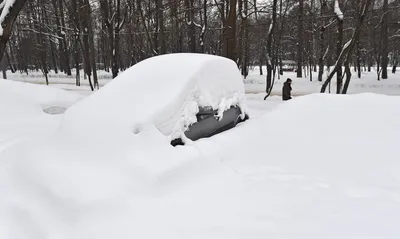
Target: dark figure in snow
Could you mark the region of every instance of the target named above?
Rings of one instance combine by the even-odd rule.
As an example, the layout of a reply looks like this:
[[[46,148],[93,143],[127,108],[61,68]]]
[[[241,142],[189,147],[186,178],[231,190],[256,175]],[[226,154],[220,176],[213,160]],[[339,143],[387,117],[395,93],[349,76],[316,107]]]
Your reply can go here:
[[[286,81],[287,82],[284,82],[282,90],[282,100],[285,101],[292,99],[291,94],[292,87],[291,86],[292,81],[289,77]]]

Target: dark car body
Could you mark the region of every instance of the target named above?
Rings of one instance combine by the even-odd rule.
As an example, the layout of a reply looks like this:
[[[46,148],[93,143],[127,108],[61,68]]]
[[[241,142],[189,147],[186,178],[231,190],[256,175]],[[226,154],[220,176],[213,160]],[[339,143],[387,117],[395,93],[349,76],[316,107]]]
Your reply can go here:
[[[203,138],[207,138],[222,132],[230,129],[236,126],[237,124],[246,120],[249,118],[246,113],[245,116],[242,120],[242,110],[237,106],[231,106],[228,110],[224,111],[221,118],[218,117],[218,110],[214,110],[210,108],[199,108],[199,111],[196,116],[197,118],[197,122],[189,126],[187,130],[184,133],[187,138],[193,141]],[[175,146],[178,145],[185,145],[180,137],[171,141],[171,145]]]

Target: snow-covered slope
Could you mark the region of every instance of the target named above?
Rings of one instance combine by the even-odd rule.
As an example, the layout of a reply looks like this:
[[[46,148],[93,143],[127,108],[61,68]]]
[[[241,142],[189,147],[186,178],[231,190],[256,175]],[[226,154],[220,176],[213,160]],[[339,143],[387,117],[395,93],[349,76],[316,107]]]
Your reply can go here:
[[[41,238],[58,239],[101,238],[217,238],[305,238],[309,239],[332,238],[381,238],[398,239],[400,232],[397,223],[400,219],[400,168],[398,144],[400,140],[400,98],[368,94],[350,96],[314,95],[299,97],[283,104],[258,119],[252,119],[227,132],[177,148],[170,146],[168,141],[151,123],[135,134],[118,132],[98,127],[98,135],[112,140],[96,140],[92,130],[66,131],[63,127],[51,137],[21,144],[3,151],[0,156],[0,238],[10,239]],[[90,112],[102,111],[94,99],[102,100],[98,95],[85,102],[85,109],[93,108]],[[116,121],[97,125],[115,130],[121,121],[118,116]],[[92,122],[94,129],[97,121],[85,114],[82,120]],[[68,112],[78,119],[82,112],[77,109]],[[80,139],[91,139],[87,143]],[[127,117],[132,117],[128,110]]]

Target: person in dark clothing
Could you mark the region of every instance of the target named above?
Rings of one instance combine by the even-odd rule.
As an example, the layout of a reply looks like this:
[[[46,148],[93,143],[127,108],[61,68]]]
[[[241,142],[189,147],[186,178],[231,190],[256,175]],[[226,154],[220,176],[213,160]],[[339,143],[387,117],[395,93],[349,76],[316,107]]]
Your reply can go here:
[[[285,101],[292,99],[291,94],[292,87],[291,86],[292,81],[289,77],[286,81],[287,82],[284,82],[282,90],[282,100]]]

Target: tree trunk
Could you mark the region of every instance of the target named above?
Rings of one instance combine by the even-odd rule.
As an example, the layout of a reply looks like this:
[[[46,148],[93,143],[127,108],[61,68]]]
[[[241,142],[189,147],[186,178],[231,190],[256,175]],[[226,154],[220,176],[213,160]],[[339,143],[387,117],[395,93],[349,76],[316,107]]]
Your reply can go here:
[[[244,43],[243,64],[242,69],[244,70],[243,73],[244,76],[247,77],[249,72],[249,53],[250,49],[249,36],[249,21],[247,16],[248,14],[248,2],[249,1],[245,0],[244,5],[244,14],[246,15],[246,19],[244,23]]]
[[[0,63],[3,77],[3,79],[7,79],[7,72],[6,74],[7,66],[7,58],[6,60],[7,56],[5,55],[3,55],[3,57]]]
[[[90,47],[89,48],[90,54],[89,59],[90,57],[90,62],[93,73],[93,80],[94,88],[99,89],[99,85],[98,81],[96,65],[95,51],[94,44],[94,39],[93,35],[94,35],[92,24],[91,14],[91,7],[89,1],[90,0],[85,0],[88,10],[87,14],[88,24],[89,44]]]
[[[244,17],[243,6],[243,0],[238,0],[238,9],[239,13],[238,13],[240,20],[241,18],[239,34],[238,38],[238,42],[237,51],[236,49],[238,56],[237,66],[241,68],[242,74],[244,76],[243,62],[244,60],[244,46],[245,38],[244,40],[245,29],[244,25],[247,17]]]
[[[158,20],[158,33],[159,51],[158,51],[160,55],[166,53],[165,37],[164,28],[163,4],[163,1],[161,0],[156,0],[157,22]]]
[[[83,48],[84,62],[84,66],[85,72],[88,77],[90,87],[93,92],[94,88],[91,79],[91,73],[92,69],[91,65],[90,48],[91,48],[90,43],[89,34],[90,36],[89,29],[91,25],[90,18],[90,8],[89,1],[87,0],[80,0],[81,2],[80,4],[82,12],[81,18],[82,17],[83,40]]]
[[[228,15],[223,25],[223,55],[228,58],[236,62],[237,61],[236,42],[236,10],[237,0],[230,0],[229,5],[229,10]]]
[[[337,27],[337,37],[336,52],[336,56],[338,60],[341,53],[343,45],[343,15],[341,18],[337,13],[336,15],[338,24]],[[342,62],[340,61],[338,61],[337,72],[337,76],[336,74],[337,80],[337,86],[336,93],[339,94],[340,94],[342,87],[343,84],[342,79]],[[339,6],[340,8],[340,1],[338,1]]]
[[[50,54],[53,67],[55,74],[57,74],[58,73],[56,57],[54,44],[52,40],[49,37],[50,50]],[[45,10],[44,15],[45,21],[47,25],[51,25],[49,23],[49,20],[46,12]],[[50,69],[52,68],[50,67],[49,67]]]
[[[15,73],[16,71],[15,67],[11,62],[10,54],[9,54],[7,50],[5,52],[8,65],[9,66],[12,73]]]
[[[115,13],[114,11],[115,17],[115,22],[116,20],[115,26],[111,28],[111,35],[114,35],[113,40],[114,42],[112,44],[113,48],[111,53],[112,63],[112,76],[113,78],[117,77],[119,70],[119,64],[118,59],[120,55],[119,49],[120,39],[120,34],[119,34],[122,27],[121,24],[120,0],[116,0]],[[112,23],[111,21],[110,25],[114,25],[113,21]],[[99,87],[97,82],[97,88]],[[96,81],[95,83],[95,88],[96,86]],[[94,52],[94,47],[93,50]]]
[[[358,78],[361,78],[361,63],[360,48],[359,40],[358,39],[356,47],[357,49],[357,57],[356,55],[357,59],[355,60],[357,60],[356,64],[357,66],[357,70]]]
[[[346,55],[345,67],[347,67],[346,75],[347,75],[346,81],[343,89],[342,94],[346,94],[350,82],[351,76],[351,72],[349,72],[350,67],[349,64],[351,60],[352,56],[352,52],[355,46],[356,41],[358,41],[363,25],[364,20],[367,12],[372,0],[360,0],[363,2],[360,4],[362,10],[360,16],[359,16],[357,25],[350,40],[342,50],[341,53],[338,58],[333,71],[331,72],[321,88],[321,93],[324,93],[327,87],[330,83],[333,76],[337,73],[339,62],[341,62]]]
[[[27,0],[15,0],[14,4],[12,5],[11,9],[6,9],[10,11],[9,12],[5,17],[1,25],[3,29],[2,34],[0,34],[0,59],[3,57],[5,49],[6,49],[6,45],[10,37],[13,25],[15,20],[26,1]],[[1,12],[5,11],[2,7]]]
[[[45,23],[43,19],[45,13],[46,11],[44,3],[41,8],[40,7],[41,13],[39,11],[38,17],[39,17],[38,21],[40,24],[38,25],[39,31],[39,35],[38,40],[39,38],[38,44],[40,44],[40,58],[41,68],[44,75],[45,76],[46,84],[47,85],[49,84],[48,77],[48,73],[47,54],[47,49],[46,40],[43,34],[42,33],[42,26],[45,26]]]
[[[283,9],[283,0],[280,0],[280,8],[279,12],[280,20],[280,27],[278,40],[277,44],[279,59],[279,72],[278,79],[280,79],[280,76],[283,75],[283,63],[282,58],[284,54],[283,48],[282,45],[284,29],[286,16],[287,12],[289,8],[289,4],[286,4],[285,10],[284,13],[282,13]]]
[[[69,76],[73,75],[72,74],[71,72],[70,59],[67,41],[66,39],[66,35],[65,28],[66,30],[64,11],[64,0],[58,0],[58,3],[60,11],[60,16],[61,24],[62,32],[61,30],[62,36],[62,41],[64,46],[64,50],[62,53],[64,57],[65,66],[65,73]]]
[[[361,0],[361,11],[357,11],[362,13],[357,15],[359,15],[358,19],[358,23],[354,33],[353,34],[349,47],[349,49],[345,63],[346,79],[343,89],[342,94],[346,94],[350,83],[351,77],[350,67],[350,63],[352,56],[352,52],[355,45],[359,40],[361,32],[363,28],[363,23],[366,15],[368,11],[370,5],[373,0]]]
[[[274,32],[275,24],[276,24],[277,10],[277,0],[273,0],[273,4],[272,17],[269,29],[268,28],[267,45],[267,70],[266,87],[266,91],[267,95],[269,94],[272,89],[272,76],[273,70],[275,63],[273,57],[272,44]]]
[[[303,47],[304,49],[303,42],[303,33],[304,29],[303,24],[304,4],[304,0],[299,0],[299,4],[298,23],[298,35],[297,54],[297,78],[302,78],[302,71],[303,53]]]
[[[54,0],[52,1],[55,15],[57,30],[57,34],[60,39],[58,39],[59,43],[60,59],[60,65],[61,71],[64,71],[67,75],[71,75],[71,70],[69,64],[69,57],[67,49],[67,45],[65,33],[65,26],[63,5],[63,1],[61,0]]]
[[[319,39],[318,60],[318,81],[322,82],[323,73],[324,69],[324,47],[324,33],[326,28],[324,24],[326,23],[321,19],[321,25],[319,35]],[[321,9],[320,10],[320,17],[322,18],[322,17],[324,13],[325,4],[323,0],[320,0]]]
[[[186,20],[187,32],[188,44],[189,52],[196,52],[196,34],[194,20],[194,0],[185,0],[186,14]]]
[[[73,37],[74,45],[74,56],[76,75],[76,86],[80,86],[80,66],[79,64],[80,62],[79,58],[80,60],[78,49],[79,44],[80,40],[79,34],[80,29],[79,18],[79,14],[73,14],[72,18],[74,27],[74,39]],[[77,0],[71,0],[72,8],[72,12],[76,13],[78,8],[77,4]]]
[[[201,51],[202,53],[206,53],[205,44],[205,39],[206,31],[208,26],[208,22],[207,5],[207,0],[203,0],[203,26],[201,30],[200,37],[200,41]]]
[[[382,65],[382,79],[386,79],[388,78],[388,74],[387,70],[388,66],[388,20],[388,0],[383,0],[383,15],[384,13],[381,30],[382,50],[381,57],[382,55],[382,61],[381,59]]]

